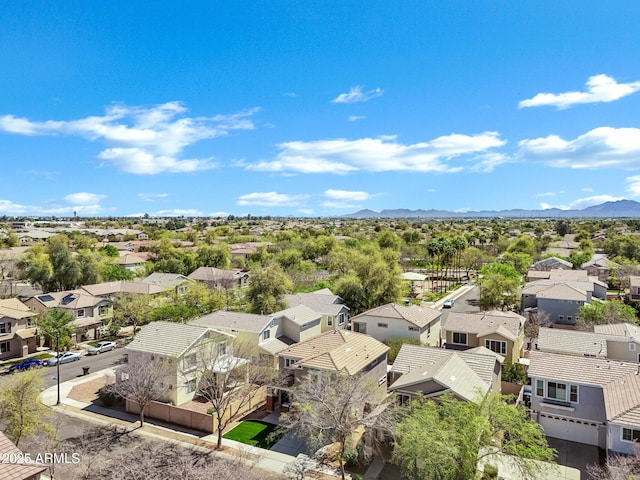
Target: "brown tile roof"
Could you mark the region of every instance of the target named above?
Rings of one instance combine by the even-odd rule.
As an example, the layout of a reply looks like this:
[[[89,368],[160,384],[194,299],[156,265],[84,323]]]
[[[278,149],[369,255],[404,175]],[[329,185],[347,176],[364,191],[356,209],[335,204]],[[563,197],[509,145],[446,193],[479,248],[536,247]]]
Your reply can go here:
[[[617,323],[619,324],[614,324],[594,325],[594,331],[600,334],[628,337],[632,340],[640,341],[640,326],[635,325],[628,323]]]
[[[16,298],[9,298],[0,300],[0,318],[5,317],[14,319],[18,319],[29,318],[38,314],[29,309],[29,307]]]
[[[346,370],[348,374],[352,375],[361,371],[370,363],[388,351],[389,347],[367,335],[345,330],[333,330],[294,345],[279,353],[279,356],[288,357],[299,359],[295,364],[304,367],[314,369],[342,371]]]
[[[358,318],[365,317],[376,317],[393,320],[404,320],[418,327],[424,327],[436,320],[441,316],[441,311],[435,308],[415,306],[416,305],[406,306],[393,303],[380,306],[364,312],[352,318],[352,321],[357,321]]]
[[[92,295],[97,296],[109,295],[117,293],[159,294],[164,292],[166,290],[161,286],[148,283],[128,281],[121,280],[119,281],[106,282],[102,283],[82,286],[81,289]]]
[[[478,337],[482,337],[491,334],[496,333],[512,341],[516,339],[521,333],[525,320],[525,318],[518,314],[513,312],[494,311],[474,313],[465,313],[451,312],[448,317],[444,326],[445,331],[464,332],[474,334]]]
[[[5,480],[21,480],[30,479],[35,476],[46,471],[48,469],[45,465],[30,463],[8,463],[0,462],[0,479]],[[6,437],[4,433],[0,432],[0,453],[7,454],[22,454],[22,451],[17,447]]]
[[[636,372],[627,374],[610,382],[603,387],[603,390],[607,420],[622,423],[633,426],[640,426],[640,373],[637,369]]]

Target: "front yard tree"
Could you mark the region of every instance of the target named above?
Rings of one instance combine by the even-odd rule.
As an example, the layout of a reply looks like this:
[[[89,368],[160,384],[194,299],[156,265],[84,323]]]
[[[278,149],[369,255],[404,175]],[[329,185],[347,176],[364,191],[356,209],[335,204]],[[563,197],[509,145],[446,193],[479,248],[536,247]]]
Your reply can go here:
[[[344,372],[327,372],[318,374],[308,374],[298,383],[293,386],[290,393],[293,400],[290,412],[280,416],[284,425],[301,438],[305,439],[311,448],[318,449],[330,444],[337,444],[336,458],[340,465],[341,477],[345,479],[345,459],[355,446],[351,444],[351,438],[358,427],[370,427],[376,425],[381,408],[371,408],[379,405],[382,401],[379,388],[371,378],[359,374],[349,375]]]
[[[168,380],[171,376],[171,369],[167,361],[163,359],[158,359],[150,361],[146,360],[132,360],[130,359],[128,363],[117,368],[115,383],[110,385],[110,391],[116,395],[137,405],[140,410],[139,417],[141,427],[144,427],[144,412],[146,407],[153,401],[161,399],[168,391],[170,386]]]
[[[264,267],[260,268],[251,273],[251,280],[246,294],[250,304],[250,308],[251,312],[261,314],[269,314],[284,308],[283,295],[293,291],[293,285],[289,277],[277,263],[272,263]]]
[[[236,339],[231,342],[220,342],[220,338],[215,338],[200,345],[188,360],[195,369],[189,371],[189,375],[195,375],[198,380],[198,395],[208,401],[211,405],[212,414],[216,420],[217,438],[217,444],[216,449],[220,450],[222,446],[222,436],[225,429],[239,418],[247,413],[247,408],[253,403],[257,403],[259,394],[258,390],[262,387],[273,386],[277,383],[278,372],[270,361],[260,356],[256,346]]]
[[[40,391],[44,384],[40,372],[33,370],[18,373],[5,382],[0,392],[0,420],[4,425],[4,432],[9,435],[17,447],[22,438],[34,434],[48,431],[51,427],[45,420],[49,410],[39,401]]]
[[[443,480],[464,480],[475,478],[478,463],[481,458],[504,454],[513,456],[520,471],[520,479],[535,479],[538,473],[535,463],[526,460],[531,459],[551,462],[554,458],[554,450],[549,447],[540,426],[530,418],[524,407],[516,407],[506,402],[508,398],[498,393],[491,393],[474,402],[461,401],[450,394],[443,395],[439,404],[429,399],[416,399],[411,402],[406,415],[398,424],[395,434],[393,462],[400,466],[405,477],[418,480],[436,478]]]
[[[627,323],[638,324],[638,319],[634,308],[617,300],[611,300],[603,302],[592,302],[579,307],[576,317],[576,325],[585,328],[591,328],[595,325],[618,323]]]
[[[518,290],[521,284],[521,274],[510,265],[495,262],[483,267],[480,271],[480,276],[479,280],[480,288],[480,309],[487,310],[509,307],[518,303]]]
[[[123,326],[132,326],[134,335],[138,326],[146,323],[149,321],[152,308],[151,296],[147,294],[141,294],[122,292],[114,295],[113,321]]]
[[[71,346],[71,340],[72,336],[75,332],[75,327],[73,323],[74,317],[68,312],[54,308],[41,313],[37,321],[38,327],[40,331],[40,335],[44,336],[49,346],[52,347],[56,346],[62,348]]]

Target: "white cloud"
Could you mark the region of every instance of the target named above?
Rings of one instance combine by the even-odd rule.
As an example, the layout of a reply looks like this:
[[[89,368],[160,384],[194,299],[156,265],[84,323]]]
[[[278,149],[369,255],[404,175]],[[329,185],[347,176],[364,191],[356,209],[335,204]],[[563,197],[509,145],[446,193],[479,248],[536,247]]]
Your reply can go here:
[[[312,215],[315,213],[313,209],[301,208],[302,209],[298,209],[297,212],[298,213],[305,215]]]
[[[83,192],[65,195],[64,199],[65,201],[72,204],[83,205],[91,205],[99,203],[103,198],[106,198],[106,195]]]
[[[185,148],[201,140],[223,136],[234,130],[250,130],[256,128],[250,117],[260,110],[256,108],[229,115],[218,115],[211,117],[187,117],[185,107],[179,102],[170,102],[164,104],[147,107],[116,105],[107,108],[104,116],[93,116],[71,121],[52,121],[36,122],[23,118],[7,115],[0,117],[0,130],[21,135],[74,135],[83,137],[91,141],[101,141],[111,146],[97,155],[101,159],[128,173],[141,174],[156,174],[164,172],[188,172],[213,168],[212,159],[200,159],[182,160],[178,158]]]
[[[344,202],[338,201],[331,201],[327,200],[329,201],[324,201],[320,203],[321,206],[325,208],[334,209],[353,209],[357,207],[357,205],[349,203],[345,201]]]
[[[437,191],[437,190],[433,188],[431,188],[427,189],[427,192],[430,193],[436,193]]]
[[[303,195],[295,195],[281,194],[274,192],[266,192],[262,193],[258,192],[242,195],[235,201],[239,205],[251,205],[267,207],[286,206],[298,206],[302,200],[307,197]]]
[[[324,192],[324,197],[331,200],[346,201],[364,201],[369,199],[374,196],[364,191],[357,191],[335,190],[329,189]]]
[[[597,196],[592,196],[575,200],[571,202],[567,205],[552,205],[544,203],[540,203],[540,208],[545,209],[557,208],[563,210],[578,210],[586,208],[592,206],[601,204],[606,202],[617,201],[624,199],[624,197],[619,197],[608,195],[595,195]]]
[[[169,197],[167,193],[161,193],[157,194],[151,193],[138,193],[137,196],[140,199],[144,201],[153,201],[156,199],[165,198]]]
[[[469,169],[474,172],[487,173],[491,172],[498,166],[510,162],[510,158],[506,155],[499,153],[494,152],[490,152],[482,155],[479,155],[473,159],[476,163]]]
[[[196,216],[201,216],[203,215],[200,210],[192,209],[170,209],[166,210],[162,210],[158,211],[151,216],[162,217],[179,217],[183,216],[187,217]]]
[[[627,177],[626,180],[627,187],[626,192],[629,196],[636,197],[636,198],[640,197],[640,175],[634,175],[636,176]]]
[[[365,102],[370,100],[381,96],[384,92],[379,88],[378,88],[364,92],[362,90],[362,86],[355,86],[350,89],[349,92],[341,94],[330,102],[335,103],[344,103],[349,104],[354,103]]]
[[[587,187],[585,187],[581,189],[581,191],[588,192],[593,192],[593,188]]]
[[[366,118],[367,117],[363,116],[352,115],[348,117],[348,120],[352,122],[358,121]]]
[[[436,138],[430,141],[413,144],[402,144],[397,141],[395,136],[352,140],[341,139],[313,141],[309,142],[297,141],[288,142],[278,145],[280,152],[275,160],[263,161],[253,164],[245,164],[245,169],[260,171],[310,173],[325,173],[344,174],[356,171],[370,171],[374,172],[397,171],[426,172],[458,172],[464,167],[447,165],[447,161],[459,157],[467,157],[471,160],[477,159],[478,155],[505,144],[497,132],[485,132],[477,135],[453,134]],[[485,156],[479,158],[479,168],[486,171],[491,164],[497,164],[497,159]],[[500,163],[505,160],[500,156]]]
[[[558,193],[554,192],[542,192],[544,193],[539,193],[535,195],[538,197],[552,197],[556,195]]]
[[[25,205],[4,199],[0,199],[0,214],[5,215],[46,216],[50,215],[55,216],[70,216],[76,213],[81,216],[90,216],[103,214],[113,210],[112,208],[106,208],[97,203],[104,195],[99,195],[84,193],[66,195],[65,199],[47,202],[46,206],[36,205]],[[94,200],[95,203],[87,203]]]
[[[577,104],[595,103],[602,102],[611,102],[632,94],[640,90],[640,81],[619,84],[611,77],[605,74],[590,76],[586,83],[586,92],[573,91],[556,94],[550,93],[540,93],[531,98],[519,102],[519,108],[545,106],[554,106],[560,109],[565,109]]]
[[[572,140],[565,140],[555,135],[542,138],[522,140],[519,144],[518,159],[530,161],[540,161],[554,167],[563,167],[579,169],[584,168],[640,168],[640,128],[624,128],[598,127]]]

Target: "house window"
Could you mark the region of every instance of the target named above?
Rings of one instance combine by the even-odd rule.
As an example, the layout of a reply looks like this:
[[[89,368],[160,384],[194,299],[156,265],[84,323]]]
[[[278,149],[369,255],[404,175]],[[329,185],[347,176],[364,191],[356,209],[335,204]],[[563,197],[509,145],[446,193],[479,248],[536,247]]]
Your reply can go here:
[[[344,313],[340,313],[338,317],[338,325],[340,326],[344,326],[346,317]]]
[[[185,356],[184,361],[184,366],[185,370],[194,369],[197,365],[197,357],[195,352]]]
[[[453,332],[452,339],[452,343],[454,344],[463,345],[467,345],[467,333],[461,332]]]
[[[108,314],[109,312],[109,307],[105,305],[101,306],[98,309],[99,316],[103,316]]]
[[[506,355],[507,351],[507,349],[506,342],[497,340],[492,340],[486,339],[485,342],[485,347],[490,350],[494,352],[502,355]]]
[[[78,309],[76,314],[78,318],[85,317],[85,309]]]
[[[634,343],[629,343],[629,347],[628,345],[629,351],[636,351],[636,344]]]
[[[269,339],[270,337],[270,330],[265,330],[262,335],[262,340],[265,341]]]
[[[9,328],[8,328],[6,323],[2,322],[4,323],[0,323],[0,334],[4,334],[9,333]]]
[[[380,328],[388,328],[388,324],[386,323],[379,323],[376,325]]]
[[[187,380],[185,384],[186,388],[186,393],[193,393],[196,389],[197,383],[196,378],[192,378],[188,380]]]
[[[537,379],[539,380],[536,380],[536,396],[540,397],[544,397],[544,382],[545,381]]]
[[[218,345],[218,349],[219,355],[223,356],[227,354],[227,343],[225,340],[224,342],[220,342]]]
[[[353,322],[353,328],[354,332],[365,334],[366,334],[366,323]]]
[[[570,322],[572,321],[572,316],[567,316],[567,321]]]
[[[546,398],[560,401],[578,403],[578,386],[558,382],[554,382],[548,381],[547,384]]]
[[[4,341],[6,342],[0,342],[0,353],[6,353],[10,351],[10,342],[8,341]]]
[[[292,368],[292,367],[295,362],[295,360],[291,358],[285,358],[284,360],[285,368]]]
[[[633,429],[629,428],[623,428],[622,431],[622,440],[628,442],[640,442],[640,430]]]
[[[333,326],[333,318],[332,316],[328,316],[327,319],[327,325],[329,326]]]
[[[408,406],[409,404],[411,399],[410,395],[404,394],[398,394],[397,398],[398,400],[398,404],[402,406]]]
[[[558,317],[559,321],[563,321],[564,319],[564,315],[559,315]]]
[[[408,329],[410,331],[419,331],[419,328],[414,326],[409,326]]]

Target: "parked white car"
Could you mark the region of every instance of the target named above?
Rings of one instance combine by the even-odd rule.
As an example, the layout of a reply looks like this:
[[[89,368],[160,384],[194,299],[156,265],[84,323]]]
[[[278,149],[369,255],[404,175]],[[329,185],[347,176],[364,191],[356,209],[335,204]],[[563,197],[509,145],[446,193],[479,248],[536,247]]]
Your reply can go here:
[[[82,356],[79,352],[61,352],[59,357],[54,356],[50,358],[44,360],[42,363],[51,366],[56,365],[59,360],[60,364],[68,363],[80,360]]]
[[[87,351],[88,355],[96,355],[105,352],[114,350],[116,347],[116,343],[111,341],[101,341]]]

